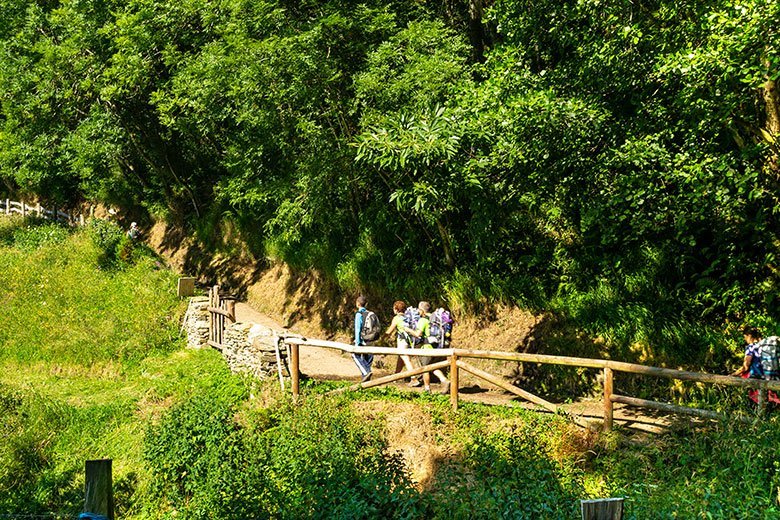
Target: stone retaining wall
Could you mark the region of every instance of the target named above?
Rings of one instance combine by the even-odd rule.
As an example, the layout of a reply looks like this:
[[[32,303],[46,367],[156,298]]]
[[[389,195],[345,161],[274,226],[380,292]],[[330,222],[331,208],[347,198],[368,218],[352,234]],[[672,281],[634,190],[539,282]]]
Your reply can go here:
[[[198,296],[190,298],[188,309],[184,317],[184,322],[181,328],[187,333],[187,344],[188,348],[204,348],[208,347],[209,329],[209,315],[208,310],[209,298],[206,296]]]
[[[278,377],[276,346],[277,333],[272,329],[259,324],[238,322],[226,327],[224,332],[222,353],[232,371],[249,373],[261,379]],[[283,376],[288,377],[286,359],[287,355],[286,348],[282,345],[279,352],[282,363]]]
[[[276,339],[279,333],[271,328],[259,324],[238,322],[225,327],[223,334],[223,343],[222,354],[233,372],[248,373],[261,379],[278,377],[276,350]],[[208,297],[200,296],[190,298],[189,306],[184,318],[182,329],[186,331],[188,348],[208,348],[209,329]],[[282,345],[280,351],[280,358],[282,362],[282,372],[284,377],[289,377],[286,360],[287,356],[286,348]]]

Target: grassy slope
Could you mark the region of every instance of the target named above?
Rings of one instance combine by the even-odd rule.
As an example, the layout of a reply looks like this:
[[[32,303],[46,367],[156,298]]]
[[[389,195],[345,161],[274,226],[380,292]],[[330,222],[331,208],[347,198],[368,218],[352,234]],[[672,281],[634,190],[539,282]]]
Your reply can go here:
[[[50,228],[27,231],[0,219],[0,324],[0,462],[0,513],[79,512],[83,497],[83,461],[92,458],[113,457],[117,507],[120,517],[162,517],[176,510],[182,518],[231,517],[230,511],[298,511],[314,517],[328,512],[352,516],[382,516],[392,509],[397,517],[460,518],[570,518],[576,516],[577,498],[627,495],[628,518],[736,518],[775,518],[779,513],[775,502],[780,483],[780,432],[776,420],[758,427],[718,426],[706,431],[672,433],[641,446],[629,446],[617,435],[602,439],[568,427],[564,420],[511,409],[495,409],[465,404],[459,414],[451,414],[444,396],[410,398],[387,389],[333,399],[307,399],[297,409],[270,387],[257,394],[262,398],[248,401],[241,380],[230,375],[216,352],[183,351],[177,328],[183,305],[173,297],[173,274],[156,268],[153,260],[143,258],[134,266],[117,270],[96,269],[98,252],[84,233],[69,236]],[[394,470],[376,450],[389,453],[400,446],[386,445],[378,431],[390,438],[407,438],[411,450],[434,446],[435,471],[424,493],[411,492],[402,477],[394,475],[391,500],[371,502],[363,490],[389,485],[386,478],[371,472]],[[398,411],[412,408],[409,420],[424,425],[425,436],[412,438]],[[187,456],[187,468],[200,468],[185,476],[176,463]],[[162,420],[164,425],[144,441],[146,429]],[[384,404],[378,410],[360,401],[367,398]],[[305,391],[313,395],[328,385],[314,385]],[[224,464],[230,465],[233,478],[225,478]],[[193,427],[199,428],[198,436],[188,436]],[[328,490],[332,481],[343,487]]]
[[[0,513],[78,512],[83,502],[83,464],[86,459],[113,458],[119,512],[123,515],[136,508],[131,494],[146,481],[143,461],[143,432],[149,419],[158,415],[167,405],[197,388],[219,383],[220,377],[229,377],[220,357],[212,352],[182,351],[176,323],[184,308],[174,295],[174,274],[157,268],[153,259],[143,258],[136,265],[123,269],[101,270],[96,268],[97,251],[85,232],[73,236],[50,226],[27,230],[18,222],[0,219],[0,236],[6,245],[0,247],[0,323],[4,323],[0,337],[0,412],[5,414],[0,431],[6,440],[0,444]]]

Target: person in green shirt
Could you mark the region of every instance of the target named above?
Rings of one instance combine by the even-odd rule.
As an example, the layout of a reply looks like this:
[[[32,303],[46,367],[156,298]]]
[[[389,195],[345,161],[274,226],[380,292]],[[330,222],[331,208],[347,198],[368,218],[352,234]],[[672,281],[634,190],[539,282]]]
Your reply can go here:
[[[426,301],[421,301],[418,305],[418,309],[420,313],[420,318],[417,324],[417,328],[414,330],[404,327],[405,331],[416,338],[422,338],[423,342],[421,349],[431,349],[435,348],[426,340],[430,334],[430,320],[428,316],[431,308],[430,303]],[[443,372],[439,368],[433,372],[442,384],[442,393],[448,393],[450,384]],[[430,372],[423,373],[424,390],[430,393]],[[433,356],[421,356],[419,359],[422,366],[430,365],[433,361]]]
[[[404,312],[406,308],[406,303],[400,300],[394,302],[393,309],[394,313],[394,317],[385,333],[389,335],[395,334],[397,348],[402,349],[411,348],[412,344],[412,339],[409,334],[405,331],[404,320]],[[414,369],[410,356],[406,355],[400,355],[396,365],[395,373],[400,372],[403,366],[410,371]],[[422,385],[418,377],[413,377],[409,385],[413,387],[418,387]]]

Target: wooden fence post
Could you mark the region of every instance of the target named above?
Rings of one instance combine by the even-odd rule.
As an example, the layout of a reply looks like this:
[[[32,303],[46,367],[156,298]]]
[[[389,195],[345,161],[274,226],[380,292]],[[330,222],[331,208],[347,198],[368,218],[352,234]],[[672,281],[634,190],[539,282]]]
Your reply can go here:
[[[604,379],[604,418],[603,431],[610,431],[613,426],[613,405],[612,401],[613,387],[613,372],[611,368],[605,367],[603,371]]]
[[[459,369],[457,363],[458,356],[454,354],[450,357],[450,399],[453,411],[457,411],[458,407],[458,399],[459,377]]]
[[[96,460],[86,461],[85,466],[85,499],[84,512],[98,514],[106,517],[110,520],[114,520],[114,505],[112,485],[112,459],[105,459],[103,460]]]
[[[297,401],[299,394],[299,345],[295,344],[290,344],[290,371],[293,399]]]
[[[5,208],[5,213],[8,215],[10,215],[10,199],[6,199]]]
[[[225,310],[230,314],[227,317],[227,323],[228,325],[232,324],[236,322],[236,316],[235,309],[236,303],[234,299],[230,299],[225,301]]]
[[[215,325],[214,314],[209,310],[208,317],[209,338],[209,342],[215,341]],[[213,287],[210,287],[208,291],[208,308],[213,307],[214,302],[213,293]]]
[[[621,520],[623,515],[623,498],[611,498],[607,499],[587,500],[581,500],[581,508],[582,520]]]

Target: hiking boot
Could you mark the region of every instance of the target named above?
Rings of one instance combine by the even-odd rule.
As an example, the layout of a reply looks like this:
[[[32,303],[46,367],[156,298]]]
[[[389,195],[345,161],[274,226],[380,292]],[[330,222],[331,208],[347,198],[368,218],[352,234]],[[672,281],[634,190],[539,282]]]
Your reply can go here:
[[[362,379],[362,382],[367,382],[371,380],[372,376],[372,372],[368,372]]]
[[[448,381],[446,381],[442,383],[441,393],[444,394],[448,394],[450,390],[450,382]]]
[[[423,383],[418,379],[413,379],[409,382],[408,386],[411,387],[419,387],[423,385]]]

